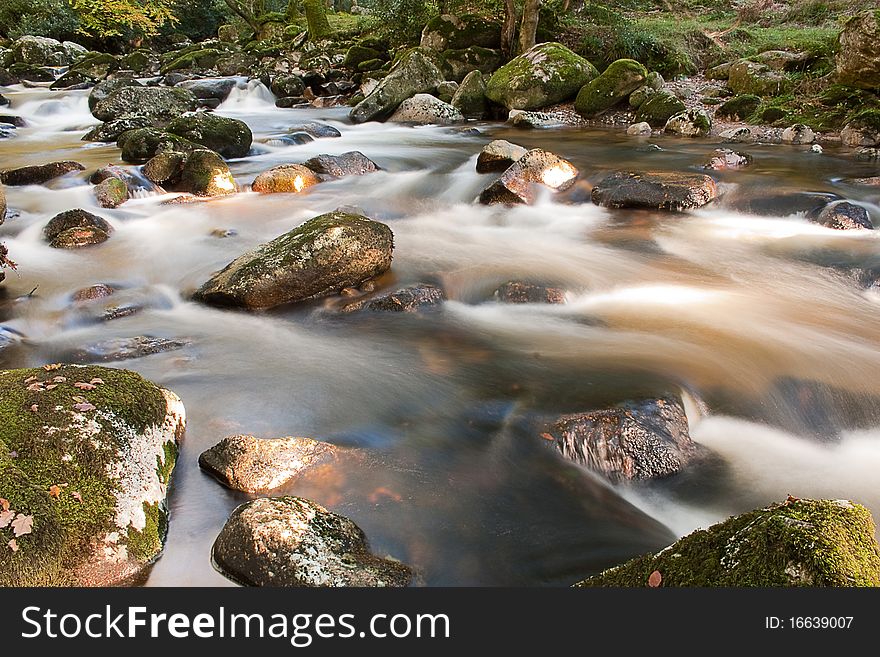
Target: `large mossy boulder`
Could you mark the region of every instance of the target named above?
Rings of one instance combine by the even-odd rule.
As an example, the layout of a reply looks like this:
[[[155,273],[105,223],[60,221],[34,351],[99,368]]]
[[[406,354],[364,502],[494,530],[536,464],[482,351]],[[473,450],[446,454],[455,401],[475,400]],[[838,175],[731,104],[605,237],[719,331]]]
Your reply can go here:
[[[111,92],[105,99],[98,102],[92,110],[92,114],[100,120],[105,122],[132,116],[145,116],[151,118],[155,124],[166,123],[186,112],[194,111],[198,106],[198,100],[194,94],[187,89],[176,87],[153,87],[127,86]]]
[[[237,186],[226,162],[215,151],[204,149],[198,149],[188,154],[180,175],[179,189],[201,197],[214,197],[234,194],[237,190]]]
[[[48,66],[68,64],[62,43],[54,39],[40,36],[24,35],[12,43],[10,51],[14,62],[38,66]]]
[[[719,118],[726,118],[739,121],[745,121],[755,113],[761,104],[761,98],[753,94],[742,94],[734,97],[726,101],[719,106],[714,115]]]
[[[576,586],[644,587],[649,585],[683,587],[875,587],[880,586],[880,548],[876,542],[874,521],[866,508],[846,500],[801,500],[789,497],[787,501],[737,516],[703,530],[698,530],[656,554],[642,556],[578,583]]]
[[[0,586],[105,586],[123,583],[139,573],[162,551],[168,523],[166,495],[185,425],[184,407],[176,395],[155,385],[135,373],[118,369],[54,365],[41,368],[0,371],[0,496],[3,500],[0,517]]]
[[[122,150],[121,159],[126,162],[138,163],[145,162],[162,152],[174,151],[188,154],[201,146],[183,138],[155,128],[140,128],[126,131],[119,135],[116,145]]]
[[[253,137],[250,128],[241,120],[217,115],[209,112],[197,112],[184,115],[173,120],[167,125],[166,130],[171,133],[212,150],[227,158],[238,158],[246,156],[250,149]]]
[[[870,9],[854,16],[845,23],[839,37],[838,46],[835,62],[837,79],[842,84],[858,88],[875,90],[880,88],[880,9]]]
[[[331,512],[313,501],[298,497],[259,498],[235,509],[213,544],[212,557],[221,572],[235,581],[250,586],[329,587],[372,587],[407,586],[413,577],[410,568],[398,561],[379,557],[371,553],[364,532],[348,518]]]
[[[267,308],[286,303],[333,295],[347,287],[355,287],[389,269],[391,263],[393,247],[393,233],[388,226],[361,216],[337,211],[317,216],[285,234],[236,259],[206,282],[193,296],[197,300],[211,305],[253,308]]]
[[[784,73],[773,70],[767,65],[743,59],[731,64],[728,74],[728,86],[737,94],[748,94],[760,96],[774,96],[782,94],[790,85],[790,79]]]
[[[95,107],[115,91],[128,87],[144,87],[141,83],[135,79],[129,78],[111,78],[113,79],[104,80],[96,84],[91,90],[88,99],[89,110],[94,111]]]
[[[663,127],[671,117],[687,110],[686,106],[680,99],[671,92],[666,90],[660,90],[655,93],[646,99],[639,107],[635,117],[635,122],[645,122],[654,127]]]
[[[442,57],[449,69],[450,79],[461,82],[469,72],[476,70],[488,75],[497,69],[502,63],[501,51],[475,46],[463,49],[447,50],[442,53]]]
[[[379,83],[376,88],[351,110],[350,117],[353,122],[361,123],[373,120],[383,120],[389,117],[403,101],[419,93],[432,93],[445,78],[429,55],[415,47],[403,55],[389,73]]]
[[[598,72],[592,64],[557,41],[538,44],[501,67],[488,79],[486,94],[489,99],[509,109],[536,109],[564,101],[574,97],[582,87],[597,76]]]
[[[474,46],[493,49],[500,48],[502,26],[498,23],[473,14],[466,14],[459,17],[447,14],[431,18],[422,31],[420,46],[440,52],[450,49],[464,49]]]
[[[486,82],[483,73],[477,69],[466,75],[452,97],[450,104],[461,112],[465,118],[478,120],[485,118],[488,112],[488,102],[485,94],[486,88]]]
[[[637,61],[630,59],[620,59],[611,63],[604,72],[583,86],[578,93],[575,103],[575,109],[584,117],[591,118],[611,108],[621,102],[645,83],[648,75],[647,69]]]
[[[187,69],[199,70],[212,69],[217,65],[224,53],[224,52],[214,48],[202,48],[194,51],[185,52],[160,68],[160,73],[163,75],[173,71]]]
[[[107,53],[99,53],[90,53],[75,63],[69,70],[72,73],[77,73],[93,80],[102,80],[112,73],[120,68],[120,64],[116,57]]]

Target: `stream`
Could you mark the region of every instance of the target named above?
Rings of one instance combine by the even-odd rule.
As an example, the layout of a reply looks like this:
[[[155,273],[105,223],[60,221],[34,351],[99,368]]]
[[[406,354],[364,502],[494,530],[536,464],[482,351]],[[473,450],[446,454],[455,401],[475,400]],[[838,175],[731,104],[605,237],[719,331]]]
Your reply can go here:
[[[383,171],[323,183],[300,195],[242,193],[201,204],[161,205],[166,196],[144,193],[113,210],[98,208],[87,178],[96,167],[121,163],[116,145],[85,142],[80,137],[97,122],[88,111],[87,92],[10,87],[1,90],[28,125],[0,143],[0,168],[71,159],[87,169],[38,186],[5,187],[10,212],[0,234],[19,270],[6,272],[0,317],[5,334],[25,337],[0,350],[0,368],[32,367],[61,360],[88,344],[141,335],[180,340],[183,348],[107,365],[131,369],[179,394],[187,409],[187,429],[170,494],[171,523],[166,548],[144,583],[150,586],[234,585],[211,567],[210,546],[232,509],[252,497],[222,487],[196,465],[199,454],[227,435],[308,436],[363,450],[365,457],[314,470],[272,494],[299,494],[353,519],[366,533],[374,553],[393,556],[417,569],[420,585],[567,585],[723,518],[793,496],[858,500],[880,518],[880,288],[864,289],[846,271],[880,267],[880,231],[837,231],[808,222],[791,200],[804,193],[836,194],[863,205],[880,224],[880,188],[848,184],[845,179],[878,175],[878,164],[857,161],[844,149],[756,144],[732,146],[755,160],[745,171],[714,172],[722,197],[690,214],[604,209],[591,204],[583,187],[526,207],[481,206],[472,202],[493,176],[474,172],[478,152],[493,138],[546,149],[572,161],[590,184],[617,170],[699,171],[718,142],[667,137],[634,138],[617,131],[588,128],[524,131],[500,123],[473,123],[463,128],[348,122],[346,108],[278,110],[270,92],[255,81],[233,91],[217,113],[246,121],[255,135],[252,153],[229,164],[243,190],[258,173],[278,164],[359,149]],[[437,313],[335,313],[325,299],[258,312],[220,310],[191,302],[188,295],[230,260],[314,216],[350,205],[391,226],[396,239],[392,269],[379,282],[384,290],[422,282],[443,284],[449,299]],[[529,417],[590,410],[670,390],[684,390],[692,437],[716,454],[708,463],[659,482],[614,484],[562,458],[529,430]],[[116,230],[106,244],[72,251],[49,248],[40,233],[55,213],[79,207],[105,217]],[[554,283],[569,291],[565,305],[497,304],[491,294],[504,281],[523,279]],[[291,146],[279,140],[291,124],[317,120],[336,127],[343,135]],[[70,301],[75,290],[105,282],[121,291],[82,310]],[[110,322],[99,316],[110,305],[139,310]]]

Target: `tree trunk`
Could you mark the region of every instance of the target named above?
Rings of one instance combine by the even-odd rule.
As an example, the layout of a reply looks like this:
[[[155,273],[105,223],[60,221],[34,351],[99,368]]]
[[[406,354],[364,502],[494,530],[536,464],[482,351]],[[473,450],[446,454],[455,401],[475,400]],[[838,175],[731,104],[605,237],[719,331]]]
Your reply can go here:
[[[316,40],[326,37],[332,32],[326,13],[326,9],[322,0],[303,0],[304,7],[308,25],[309,39]]]
[[[537,28],[539,19],[539,12],[541,0],[525,0],[524,5],[519,40],[520,52],[524,52],[535,45]]]
[[[514,42],[518,17],[514,0],[505,0],[505,16],[502,30],[501,47],[503,52],[506,57],[512,57],[514,54]]]
[[[237,0],[224,0],[226,5],[236,14],[244,20],[254,31],[255,35],[259,32],[260,27],[253,13],[245,6]]]
[[[286,9],[285,15],[287,20],[290,21],[300,17],[301,15],[298,2],[300,0],[289,0]]]

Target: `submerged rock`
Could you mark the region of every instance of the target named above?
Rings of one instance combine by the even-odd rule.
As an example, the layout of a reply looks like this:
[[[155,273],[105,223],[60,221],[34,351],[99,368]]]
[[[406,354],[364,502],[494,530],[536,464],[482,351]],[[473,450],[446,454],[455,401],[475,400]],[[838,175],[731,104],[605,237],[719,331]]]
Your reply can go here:
[[[298,124],[288,125],[287,130],[288,134],[304,133],[316,139],[323,138],[336,138],[341,137],[340,131],[336,128],[327,124],[315,121]]]
[[[134,336],[136,337],[112,339],[89,344],[65,354],[66,360],[82,363],[101,362],[109,362],[141,358],[147,356],[182,349],[190,344],[188,340],[169,339],[150,336]]]
[[[880,548],[876,542],[874,521],[866,508],[846,500],[801,500],[789,497],[787,501],[737,516],[703,530],[696,531],[656,554],[645,555],[580,582],[575,586],[608,586],[645,587],[653,575],[655,583],[662,586],[713,587],[783,587],[796,586],[829,587],[880,586]]]
[[[418,312],[437,307],[446,300],[446,295],[442,288],[434,285],[421,283],[396,290],[391,293],[353,302],[343,307],[343,312],[365,311],[372,312]]]
[[[505,171],[528,152],[526,148],[505,140],[494,140],[488,144],[481,150],[476,163],[476,171],[479,173],[486,173],[498,171]]]
[[[0,171],[0,182],[12,186],[35,185],[43,184],[53,179],[75,171],[86,170],[82,164],[72,161],[58,161],[40,165],[34,165]]]
[[[510,281],[503,284],[494,291],[493,296],[499,302],[516,304],[529,303],[566,304],[566,294],[565,289],[521,281]]]
[[[170,122],[166,128],[168,132],[200,145],[217,153],[225,158],[238,158],[246,156],[250,149],[253,137],[250,129],[243,121],[202,111],[183,115]]]
[[[60,213],[52,218],[45,227],[43,231],[44,238],[52,248],[78,248],[105,242],[113,231],[109,223],[100,217],[81,209],[74,209]]]
[[[270,439],[261,439],[248,435],[238,435],[225,438],[199,456],[199,465],[229,488],[246,492],[268,491],[279,487],[309,468],[334,458],[337,450],[332,444],[303,437],[290,437]]]
[[[873,229],[874,227],[868,212],[864,207],[845,200],[831,202],[819,209],[808,212],[806,216],[811,221],[829,228],[841,230]]]
[[[31,531],[14,536],[7,523],[0,523],[3,545],[14,539],[17,549],[0,549],[0,586],[106,586],[122,584],[143,570],[162,551],[168,524],[166,494],[185,425],[185,412],[179,397],[126,370],[68,365],[0,371],[0,412],[6,420],[0,428],[0,497],[7,501],[16,518],[29,524]]]
[[[338,178],[353,175],[362,175],[380,170],[377,164],[358,151],[350,151],[337,155],[320,154],[305,161],[302,165],[320,176],[326,176]]]
[[[726,170],[743,168],[751,164],[752,160],[751,155],[744,153],[740,153],[727,149],[715,149],[709,160],[703,167],[707,169],[718,170]]]
[[[429,94],[421,93],[403,101],[389,118],[391,122],[410,123],[420,125],[450,125],[463,122],[465,119],[459,110],[449,103],[444,102]]]
[[[667,397],[629,402],[614,408],[562,416],[548,430],[556,447],[566,458],[586,466],[613,481],[654,479],[675,474],[689,463],[705,455],[706,451],[690,439],[688,423],[680,398]]]
[[[303,165],[293,164],[281,164],[259,174],[252,183],[252,190],[263,194],[272,193],[299,193],[321,182],[312,170]]]
[[[194,299],[212,305],[266,308],[285,303],[332,295],[347,287],[354,287],[390,268],[393,246],[393,234],[388,226],[361,216],[333,211],[314,218],[289,232],[236,259],[215,275],[195,293]]]
[[[252,586],[337,587],[407,586],[412,578],[412,571],[400,562],[371,555],[364,532],[349,519],[331,512],[311,500],[297,497],[260,498],[246,503],[235,509],[218,536],[212,548],[212,558],[222,573],[239,583]]]
[[[539,149],[531,149],[504,172],[500,178],[480,193],[479,201],[484,204],[503,203],[508,204],[533,203],[537,197],[538,189],[542,187],[554,191],[563,191],[573,185],[578,175],[578,169],[568,161],[552,153]]]
[[[715,198],[717,194],[715,182],[711,177],[703,174],[679,173],[646,173],[618,172],[602,180],[592,191],[591,196],[595,204],[611,208],[637,208],[679,211],[701,207]]]

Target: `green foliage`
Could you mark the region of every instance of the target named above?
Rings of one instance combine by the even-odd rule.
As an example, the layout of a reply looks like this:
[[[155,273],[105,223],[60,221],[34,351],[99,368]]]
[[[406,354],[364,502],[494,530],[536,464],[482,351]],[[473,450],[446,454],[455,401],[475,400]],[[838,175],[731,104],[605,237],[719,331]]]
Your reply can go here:
[[[408,43],[418,43],[422,29],[427,22],[436,12],[433,5],[427,3],[423,0],[375,0],[372,9],[373,14],[384,27],[385,31],[391,40],[397,44]]]
[[[174,23],[166,23],[159,32],[166,34],[174,32],[183,34],[194,41],[201,40],[216,36],[219,26],[234,19],[228,7],[223,0],[176,0],[174,8],[174,14],[178,20]]]
[[[168,23],[174,24],[179,21],[174,12],[176,0],[70,0],[73,8],[80,20],[80,29],[87,34],[100,37],[127,36],[150,36],[156,34],[160,27]]]
[[[62,40],[73,40],[77,35],[79,20],[66,0],[0,0],[0,35],[12,39],[28,34],[45,36]]]

